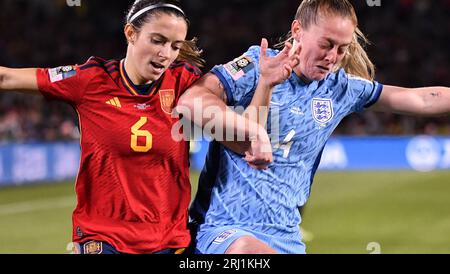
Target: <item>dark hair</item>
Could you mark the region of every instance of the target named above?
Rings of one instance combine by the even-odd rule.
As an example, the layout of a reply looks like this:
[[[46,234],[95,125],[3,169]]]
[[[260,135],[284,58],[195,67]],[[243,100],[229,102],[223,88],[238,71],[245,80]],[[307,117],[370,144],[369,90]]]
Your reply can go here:
[[[175,0],[136,0],[130,7],[126,15],[125,20],[125,24],[131,24],[139,32],[143,25],[149,21],[149,19],[158,14],[163,13],[180,17],[184,19],[189,28],[189,20],[181,9],[179,1]],[[199,67],[204,67],[205,61],[201,58],[202,50],[200,50],[196,44],[198,38],[194,38],[184,42],[179,55],[177,59],[179,61],[185,61],[193,64]],[[148,11],[131,20],[136,14],[147,7],[154,5],[168,5],[166,4],[175,6],[176,7],[164,6],[157,7]]]
[[[189,21],[187,17],[186,17],[184,13],[174,8],[168,7],[160,7],[147,11],[131,22],[130,23],[130,19],[137,13],[143,9],[152,5],[164,4],[168,4],[173,5],[181,9],[179,1],[173,0],[158,1],[152,0],[136,0],[131,6],[128,11],[126,15],[125,22],[127,24],[129,23],[139,30],[152,16],[158,13],[164,13],[174,15],[183,18],[189,26]]]

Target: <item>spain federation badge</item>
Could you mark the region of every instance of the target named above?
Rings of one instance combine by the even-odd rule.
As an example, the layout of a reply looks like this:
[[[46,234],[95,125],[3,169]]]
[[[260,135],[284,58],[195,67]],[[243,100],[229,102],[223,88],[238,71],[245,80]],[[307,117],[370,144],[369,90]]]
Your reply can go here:
[[[174,107],[175,99],[175,91],[172,89],[168,90],[160,90],[159,93],[161,105],[162,110],[166,113],[171,115]]]
[[[322,125],[326,124],[333,119],[334,115],[332,99],[323,99],[313,98],[312,103],[312,109],[313,117],[315,121]]]
[[[84,254],[100,254],[104,251],[103,250],[102,242],[92,241],[88,241],[90,242],[85,243],[83,248],[84,250]]]

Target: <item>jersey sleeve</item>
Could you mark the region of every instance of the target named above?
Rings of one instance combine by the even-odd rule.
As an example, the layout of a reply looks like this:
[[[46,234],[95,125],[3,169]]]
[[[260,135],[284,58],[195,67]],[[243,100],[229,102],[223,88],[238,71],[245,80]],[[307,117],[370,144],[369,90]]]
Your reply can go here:
[[[361,112],[368,108],[377,102],[380,96],[383,89],[383,85],[375,81],[371,81],[352,75],[348,75],[348,88],[350,89],[351,93],[355,98],[353,98],[354,102],[355,102],[354,106],[352,110],[355,112]]]
[[[37,77],[38,87],[40,91],[46,98],[64,101],[74,105],[80,104],[81,101],[87,86],[91,78],[87,75],[87,71],[83,71],[80,66],[77,65],[73,66],[64,66],[50,69],[46,68],[41,68],[37,70]]]
[[[227,96],[227,104],[231,106],[238,105],[242,98],[255,90],[259,79],[259,64],[260,46],[251,46],[248,51],[241,56],[224,65],[217,65],[210,71],[217,76],[223,85]]]
[[[179,97],[192,85],[202,76],[202,71],[197,67],[191,64],[185,62],[184,67],[181,76],[180,90],[177,92],[177,96],[176,100],[178,101]]]

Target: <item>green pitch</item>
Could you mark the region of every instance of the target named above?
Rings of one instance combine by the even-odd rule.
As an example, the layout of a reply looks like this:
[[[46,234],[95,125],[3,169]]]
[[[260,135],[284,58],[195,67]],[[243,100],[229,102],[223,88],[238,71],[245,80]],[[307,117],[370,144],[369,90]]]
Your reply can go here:
[[[407,172],[341,173],[319,173],[316,177],[310,200],[304,211],[304,222],[302,227],[313,234],[312,240],[307,243],[307,253],[370,253],[378,250],[382,253],[450,253],[450,171],[426,173]],[[69,253],[71,238],[71,214],[75,205],[74,186],[73,182],[49,184],[8,188],[0,188],[0,253]],[[193,174],[192,182],[196,182],[198,174]]]

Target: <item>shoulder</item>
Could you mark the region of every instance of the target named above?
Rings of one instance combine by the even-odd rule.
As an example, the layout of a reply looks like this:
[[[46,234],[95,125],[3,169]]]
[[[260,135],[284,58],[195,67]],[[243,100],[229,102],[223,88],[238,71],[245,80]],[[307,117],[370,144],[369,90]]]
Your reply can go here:
[[[177,76],[189,75],[195,77],[199,77],[203,74],[202,73],[201,69],[194,65],[188,62],[184,61],[175,61],[175,62],[171,64],[168,70],[172,75]]]
[[[91,56],[85,63],[81,65],[79,65],[79,69],[80,71],[93,72],[93,73],[98,72],[103,72],[108,74],[112,74],[112,73],[120,70],[120,61],[116,60],[106,60],[102,58]]]
[[[327,86],[331,87],[342,86],[346,86],[348,85],[349,77],[347,73],[346,73],[344,69],[340,69],[340,70],[333,72],[329,73],[323,81]]]

